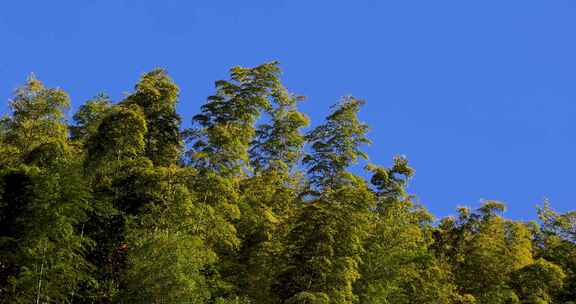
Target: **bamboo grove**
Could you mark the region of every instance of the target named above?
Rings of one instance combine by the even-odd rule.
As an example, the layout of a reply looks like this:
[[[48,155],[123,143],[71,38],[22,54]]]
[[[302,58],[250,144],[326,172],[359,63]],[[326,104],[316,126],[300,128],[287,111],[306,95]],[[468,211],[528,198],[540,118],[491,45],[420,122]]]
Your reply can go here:
[[[145,73],[126,98],[114,102],[102,93],[80,106],[70,122],[65,118],[71,100],[60,88],[48,88],[31,75],[9,100],[10,113],[0,120],[0,303],[256,303],[269,304],[484,303],[576,303],[576,212],[556,213],[546,201],[536,211],[540,221],[524,222],[504,218],[504,205],[497,201],[485,201],[478,209],[458,208],[457,216],[435,219],[405,189],[414,171],[404,157],[395,157],[388,168],[370,163],[360,175],[349,167],[368,158],[362,149],[371,142],[367,136],[368,126],[357,117],[364,102],[349,95],[334,104],[325,120],[312,127],[306,115],[297,109],[302,97],[288,91],[281,83],[279,65],[272,61],[253,68],[233,67],[228,80],[216,81],[214,93],[191,119],[192,127],[183,129],[176,108],[180,89],[162,68]]]

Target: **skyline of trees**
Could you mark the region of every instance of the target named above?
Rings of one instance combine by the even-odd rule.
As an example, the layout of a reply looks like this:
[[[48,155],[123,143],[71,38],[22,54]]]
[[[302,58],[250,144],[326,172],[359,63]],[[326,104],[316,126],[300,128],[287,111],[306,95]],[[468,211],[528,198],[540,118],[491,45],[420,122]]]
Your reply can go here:
[[[525,222],[504,218],[505,204],[487,199],[476,210],[459,206],[457,214],[436,220],[406,189],[414,171],[406,157],[396,156],[389,167],[369,163],[362,174],[349,168],[369,158],[363,149],[372,142],[367,135],[369,127],[357,115],[365,101],[346,95],[331,107],[326,120],[309,128],[311,120],[297,108],[303,97],[288,91],[281,81],[279,63],[269,62],[252,68],[232,67],[229,79],[216,81],[214,94],[209,97],[196,116],[184,118],[193,124],[185,129],[176,109],[180,89],[164,69],[155,69],[143,75],[130,94],[117,102],[100,93],[80,106],[69,123],[65,118],[71,99],[62,89],[48,88],[32,75],[15,93],[9,104],[11,112],[0,119],[0,303],[264,303],[277,304],[428,303],[478,304],[519,303],[576,303],[576,211],[558,213],[545,201],[536,211],[540,221]]]

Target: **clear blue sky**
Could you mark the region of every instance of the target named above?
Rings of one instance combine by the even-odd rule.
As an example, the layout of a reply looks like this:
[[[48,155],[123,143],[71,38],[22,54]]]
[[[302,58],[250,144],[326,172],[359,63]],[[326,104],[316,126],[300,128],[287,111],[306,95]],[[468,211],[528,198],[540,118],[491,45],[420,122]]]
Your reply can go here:
[[[372,126],[371,137],[375,143],[368,149],[372,162],[389,165],[394,154],[405,154],[417,171],[409,189],[434,213],[440,216],[452,213],[457,205],[477,206],[480,199],[498,199],[509,204],[508,216],[520,219],[534,219],[534,206],[547,196],[558,210],[575,209],[576,187],[574,180],[576,148],[576,2],[572,0],[515,1],[511,0],[333,1],[289,0],[281,1],[145,1],[131,0],[39,1],[1,1],[0,9],[0,112],[5,113],[11,92],[32,71],[48,85],[63,87],[71,96],[75,107],[98,92],[104,91],[117,100],[129,91],[142,73],[158,66],[167,68],[182,90],[179,110],[187,124],[213,89],[213,81],[226,77],[228,68],[235,65],[249,66],[275,59],[281,61],[286,85],[293,91],[309,97],[302,107],[318,125],[338,96],[351,94],[369,101],[361,116]]]

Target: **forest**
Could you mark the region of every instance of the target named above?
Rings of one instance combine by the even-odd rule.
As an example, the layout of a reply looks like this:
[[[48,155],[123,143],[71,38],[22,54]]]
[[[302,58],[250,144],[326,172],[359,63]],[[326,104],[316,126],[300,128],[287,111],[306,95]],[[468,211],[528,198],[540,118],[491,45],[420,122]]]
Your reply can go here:
[[[348,95],[335,102],[324,121],[313,124],[297,107],[304,97],[289,91],[282,83],[279,62],[268,62],[255,67],[231,67],[228,79],[216,81],[213,95],[208,97],[196,116],[181,118],[177,111],[179,87],[163,68],[143,74],[131,92],[118,102],[101,93],[81,105],[67,120],[71,100],[63,89],[47,87],[32,75],[13,94],[9,102],[9,113],[0,119],[0,303],[103,303],[328,304],[390,304],[427,303],[437,304],[576,303],[576,211],[560,213],[545,200],[535,211],[535,222],[506,219],[504,203],[487,199],[476,209],[455,206],[455,216],[436,218],[406,189],[414,172],[406,157],[396,156],[387,167],[370,163],[363,149],[372,142],[367,135],[369,128],[358,115],[365,101]],[[363,171],[351,168],[367,162]],[[192,122],[190,127],[183,128],[182,121]]]

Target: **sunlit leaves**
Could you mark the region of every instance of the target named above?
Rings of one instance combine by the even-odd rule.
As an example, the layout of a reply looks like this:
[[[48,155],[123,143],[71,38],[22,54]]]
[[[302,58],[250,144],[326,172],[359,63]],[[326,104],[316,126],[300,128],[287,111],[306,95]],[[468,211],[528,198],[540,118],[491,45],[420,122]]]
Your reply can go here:
[[[573,211],[562,214],[553,210],[548,203],[538,209],[540,224],[504,219],[505,205],[497,201],[486,201],[476,210],[460,206],[456,215],[436,221],[406,188],[415,172],[404,155],[395,157],[390,167],[367,164],[368,179],[349,168],[369,156],[361,149],[370,142],[366,135],[368,127],[358,116],[364,101],[348,96],[333,106],[326,120],[302,135],[310,120],[297,107],[303,97],[293,94],[281,83],[279,63],[271,62],[254,67],[233,67],[228,80],[216,81],[216,91],[193,118],[193,128],[182,130],[176,107],[180,90],[164,69],[155,69],[142,75],[131,93],[116,104],[102,93],[79,107],[69,128],[64,117],[70,101],[64,90],[46,87],[32,75],[14,94],[9,104],[11,112],[0,119],[0,303],[128,303],[287,304],[426,303],[449,304],[565,303],[576,300],[576,216]]]

